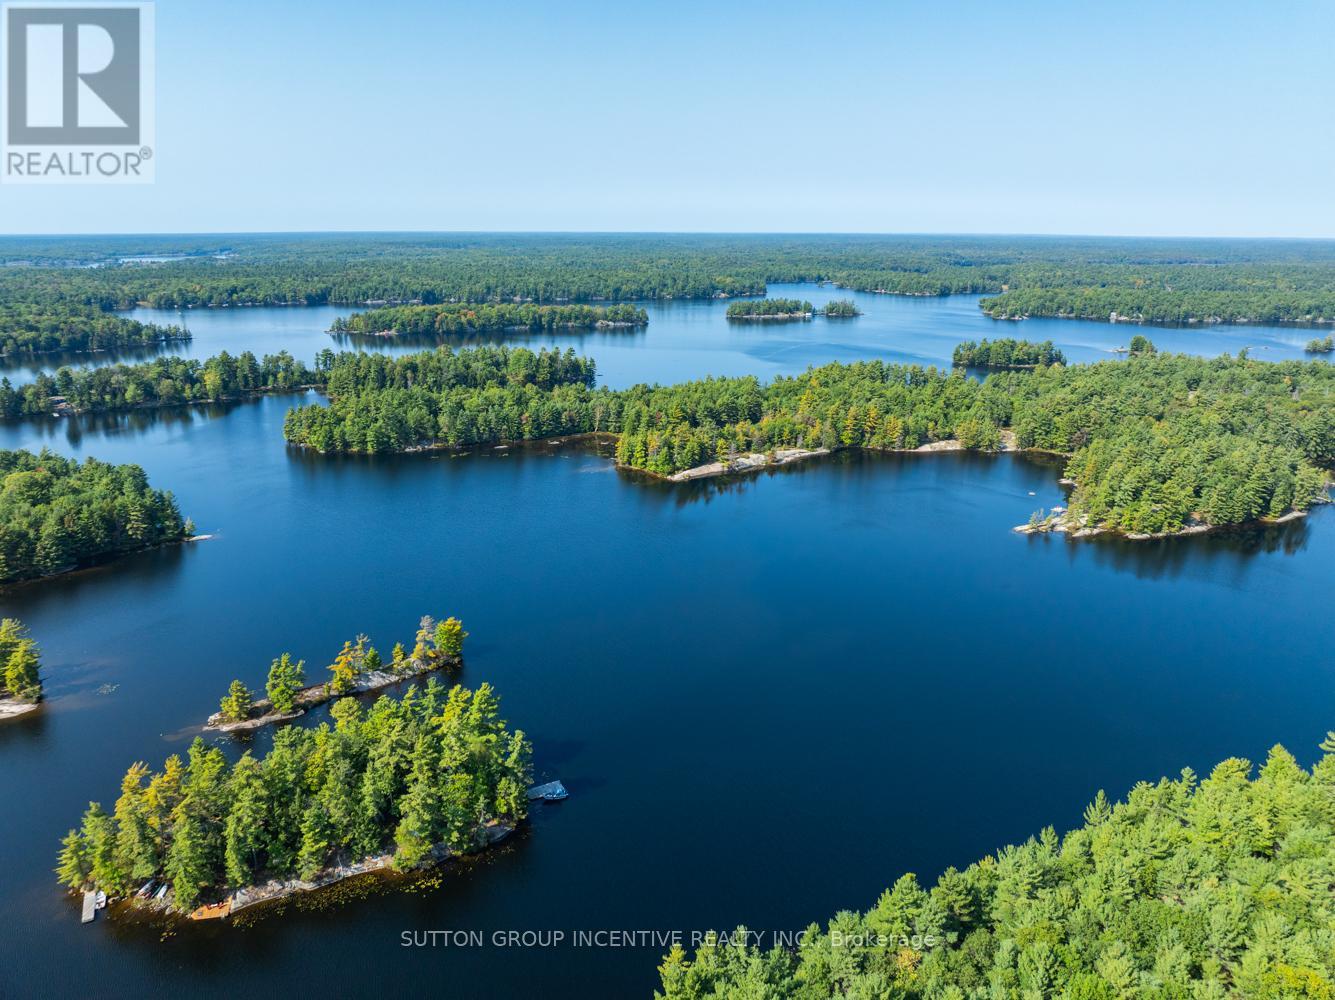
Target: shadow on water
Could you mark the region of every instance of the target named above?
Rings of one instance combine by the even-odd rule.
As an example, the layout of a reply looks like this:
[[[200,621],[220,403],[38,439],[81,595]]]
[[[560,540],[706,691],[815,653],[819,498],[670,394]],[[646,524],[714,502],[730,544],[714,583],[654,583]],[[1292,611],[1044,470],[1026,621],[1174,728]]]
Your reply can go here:
[[[62,438],[72,446],[78,446],[85,437],[110,437],[135,435],[159,428],[185,428],[226,416],[237,409],[257,402],[258,398],[208,403],[192,403],[169,407],[136,409],[84,414],[66,417],[44,417],[28,418],[22,421],[37,437],[54,442]],[[300,397],[293,394],[294,401]]]
[[[1049,543],[1064,544],[1087,549],[1095,564],[1147,580],[1174,579],[1186,572],[1212,567],[1216,573],[1230,565],[1238,568],[1255,557],[1279,553],[1293,557],[1307,548],[1312,536],[1310,517],[1281,524],[1257,524],[1218,529],[1203,535],[1134,541],[1115,537],[1099,537],[1075,541],[1047,536],[1031,536],[1030,540],[1043,544]],[[1070,557],[1073,562],[1081,553],[1072,550]]]
[[[32,377],[64,367],[83,368],[125,363],[137,363],[151,360],[158,357],[183,354],[189,346],[188,342],[163,342],[96,351],[60,351],[31,354],[0,355],[0,373],[17,373]]]

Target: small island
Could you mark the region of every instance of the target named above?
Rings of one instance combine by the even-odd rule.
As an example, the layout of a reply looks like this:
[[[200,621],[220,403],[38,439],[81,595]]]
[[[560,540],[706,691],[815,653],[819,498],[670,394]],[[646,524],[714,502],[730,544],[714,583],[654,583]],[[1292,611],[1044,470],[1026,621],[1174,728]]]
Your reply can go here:
[[[726,311],[726,319],[731,322],[777,322],[810,320],[815,310],[809,301],[783,298],[766,299],[759,300],[747,300],[730,303]]]
[[[42,373],[32,382],[16,388],[0,380],[0,418],[13,419],[46,416],[65,416],[238,400],[271,393],[298,392],[323,385],[323,371],[309,369],[286,351],[259,360],[249,351],[234,357],[225,351],[204,361],[171,356],[133,365],[119,364],[87,369],[60,368],[54,375]]]
[[[1335,337],[1329,336],[1322,338],[1315,338],[1307,342],[1305,349],[1306,353],[1321,354],[1329,354],[1335,351]]]
[[[953,349],[952,364],[959,367],[1002,369],[1015,369],[1032,368],[1042,365],[1065,364],[1066,360],[1062,351],[1056,348],[1050,339],[1039,343],[1009,338],[1002,338],[990,341],[985,338],[978,342],[970,341],[959,344]]]
[[[40,677],[40,650],[21,621],[9,617],[0,621],[0,722],[27,714],[38,709],[44,694]]]
[[[40,453],[0,450],[0,584],[56,575],[120,555],[194,537],[194,523],[182,518],[172,493],[152,489],[143,470],[137,465],[113,465],[89,458],[82,464],[44,450]]]
[[[824,316],[831,319],[842,318],[852,318],[863,315],[852,300],[844,299],[830,301],[821,311]]]
[[[235,763],[197,737],[184,760],[173,754],[156,774],[139,762],[127,770],[111,813],[95,801],[63,840],[56,869],[59,881],[74,892],[103,892],[107,897],[200,919],[226,916],[242,908],[387,867],[406,871],[479,850],[502,838],[527,816],[532,748],[523,731],[508,729],[491,686],[446,688],[432,679],[422,691],[413,686],[399,699],[383,696],[368,708],[348,697],[332,706],[333,725],[280,728],[267,754],[244,753]]]
[[[424,673],[447,668],[456,668],[462,664],[463,643],[468,634],[458,619],[452,617],[439,621],[425,615],[420,621],[412,653],[408,653],[400,642],[395,644],[388,664],[364,634],[346,642],[330,667],[329,681],[307,686],[303,661],[292,662],[291,654],[285,652],[270,665],[265,690],[267,698],[258,699],[241,679],[234,680],[220,704],[220,710],[209,718],[205,728],[228,732],[253,729],[299,717],[306,709],[336,698],[376,690]]]
[[[93,352],[148,347],[161,344],[187,342],[191,339],[190,331],[178,326],[161,326],[143,323],[96,308],[67,305],[15,303],[0,306],[0,356]]]
[[[432,305],[407,305],[378,308],[336,319],[329,333],[385,337],[404,335],[423,336],[463,336],[487,332],[518,331],[540,333],[563,329],[631,329],[648,325],[648,315],[645,309],[629,305],[594,306],[578,304],[560,305],[537,305],[529,303],[451,303]]]

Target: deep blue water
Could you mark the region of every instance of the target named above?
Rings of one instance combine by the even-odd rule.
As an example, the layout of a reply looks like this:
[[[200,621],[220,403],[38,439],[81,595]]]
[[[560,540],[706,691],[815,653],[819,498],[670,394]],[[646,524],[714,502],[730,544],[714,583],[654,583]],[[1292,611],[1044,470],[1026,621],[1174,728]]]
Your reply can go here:
[[[286,450],[280,428],[291,399],[269,398],[232,407],[0,427],[0,444],[140,463],[215,540],[130,557],[107,567],[0,593],[0,612],[24,618],[43,647],[49,700],[43,712],[0,729],[0,994],[181,996],[222,989],[239,995],[444,993],[457,997],[648,996],[661,948],[497,948],[492,932],[537,929],[699,930],[737,925],[795,931],[844,907],[866,907],[906,869],[928,879],[1046,826],[1071,827],[1100,786],[1120,797],[1133,783],[1285,743],[1308,763],[1335,716],[1325,601],[1335,565],[1335,512],[1277,528],[1153,543],[1018,537],[1008,529],[1061,498],[1057,468],[1017,456],[839,456],[746,479],[671,486],[619,471],[590,445],[364,459],[315,458]],[[525,833],[475,865],[447,867],[438,889],[388,893],[330,910],[268,918],[254,928],[186,927],[172,937],[103,920],[88,928],[50,875],[59,838],[93,797],[110,806],[127,765],[181,751],[234,676],[258,686],[272,657],[288,649],[317,670],[359,630],[385,649],[427,613],[460,615],[471,632],[462,681],[496,685],[508,718],[535,740],[538,773],[565,780],[571,799],[539,810]],[[726,373],[791,371],[838,356],[943,359],[968,325],[972,301],[865,298],[883,312],[844,322],[728,329],[720,305],[664,305],[646,333],[561,338],[596,356],[610,384]],[[196,352],[284,347],[309,355],[325,343],[318,317],[293,310],[192,314]],[[480,929],[489,939],[482,948],[403,949],[401,931]],[[1064,322],[1028,323],[1016,335],[1051,335],[1079,359]],[[1180,336],[1233,337],[1219,330],[1152,332],[1162,347]],[[265,333],[277,312],[294,325]]]

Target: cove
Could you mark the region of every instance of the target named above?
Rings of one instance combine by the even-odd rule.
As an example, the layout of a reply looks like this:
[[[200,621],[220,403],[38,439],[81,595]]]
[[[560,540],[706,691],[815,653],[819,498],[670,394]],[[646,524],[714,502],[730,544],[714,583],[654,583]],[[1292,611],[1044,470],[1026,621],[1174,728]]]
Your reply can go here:
[[[866,906],[906,869],[928,879],[1050,824],[1069,828],[1100,786],[1120,797],[1133,783],[1285,743],[1306,760],[1331,723],[1327,628],[1320,607],[1335,556],[1335,517],[1328,506],[1291,525],[1158,542],[1024,538],[1009,531],[1036,507],[1060,503],[1059,468],[1022,456],[837,454],[746,478],[664,485],[617,471],[597,445],[367,458],[308,458],[283,446],[280,425],[293,396],[219,408],[4,426],[0,444],[140,463],[215,540],[134,555],[109,566],[0,593],[2,613],[24,618],[43,647],[48,704],[0,729],[0,892],[5,924],[0,959],[13,992],[73,992],[94,980],[110,991],[165,997],[216,986],[263,994],[277,980],[326,991],[449,990],[455,996],[650,994],[658,947],[492,947],[507,932],[701,931],[745,924],[755,932],[793,932],[846,906]],[[110,806],[126,765],[183,751],[233,676],[260,683],[272,657],[288,649],[316,674],[357,629],[384,642],[422,607],[457,613],[472,634],[461,683],[496,685],[508,720],[534,740],[537,778],[561,777],[572,794],[490,855],[442,870],[439,887],[374,895],[327,911],[292,910],[251,927],[191,928],[164,941],[157,929],[105,922],[86,928],[51,876],[58,840],[92,798]],[[479,931],[482,947],[403,948],[403,932]],[[230,753],[263,742],[259,736],[221,739]],[[695,354],[695,376],[721,359]]]

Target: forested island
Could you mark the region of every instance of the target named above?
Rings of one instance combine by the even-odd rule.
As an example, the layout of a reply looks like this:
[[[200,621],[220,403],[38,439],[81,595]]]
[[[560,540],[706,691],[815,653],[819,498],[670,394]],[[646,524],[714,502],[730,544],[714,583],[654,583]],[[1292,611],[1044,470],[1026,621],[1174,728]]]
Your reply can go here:
[[[1173,533],[1194,526],[1221,526],[1304,511],[1323,497],[1328,470],[1335,465],[1335,368],[1323,362],[1262,362],[1243,357],[1206,359],[1141,351],[1124,360],[995,371],[981,383],[956,372],[876,361],[829,365],[764,385],[754,378],[706,379],[670,387],[640,385],[619,392],[592,388],[594,362],[566,355],[483,348],[454,352],[446,349],[393,359],[337,355],[329,373],[330,404],[290,410],[284,429],[288,442],[320,451],[383,452],[526,440],[583,433],[617,433],[617,461],[624,466],[666,476],[717,462],[725,472],[747,456],[791,449],[913,450],[929,445],[991,451],[1010,433],[1017,448],[1068,455],[1066,474],[1075,484],[1067,515],[1069,524],[1136,535]]]
[[[979,342],[970,341],[957,345],[953,351],[952,362],[955,366],[999,369],[1035,367],[1039,365],[1065,364],[1066,360],[1062,351],[1056,348],[1050,339],[1039,343],[1009,338],[1002,338],[990,341],[985,338]]]
[[[1098,1000],[1139,997],[1289,1000],[1335,996],[1335,952],[1330,944],[1335,915],[1335,815],[1335,732],[1320,745],[1325,755],[1308,771],[1284,748],[1276,745],[1257,774],[1246,759],[1229,758],[1203,780],[1186,768],[1178,778],[1139,783],[1122,802],[1110,803],[1101,790],[1084,812],[1084,826],[1059,837],[1050,826],[1023,844],[1007,846],[964,869],[948,868],[929,889],[906,873],[866,912],[841,911],[824,927],[809,925],[795,953],[777,946],[764,952],[739,933],[726,942],[710,941],[689,957],[679,946],[660,965],[661,1000],[750,997],[772,1000],[860,997],[957,1000],[972,996]]]
[[[248,350],[235,358],[225,351],[203,362],[171,356],[133,365],[120,364],[90,369],[60,368],[53,376],[42,372],[33,382],[15,389],[6,378],[0,380],[0,417],[7,419],[53,414],[78,414],[220,401],[273,392],[291,392],[323,384],[324,372],[307,368],[285,351],[259,360]]]
[[[614,430],[615,395],[591,390],[597,373],[594,362],[568,351],[484,346],[457,351],[444,347],[434,351],[394,358],[373,354],[339,353],[330,364],[326,382],[331,404],[303,406],[289,411],[284,426],[288,442],[318,451],[377,452],[413,450],[434,445],[458,446],[488,442],[528,440],[585,431]]]
[[[327,681],[307,686],[304,661],[292,662],[291,654],[286,652],[272,661],[265,685],[266,698],[259,700],[241,679],[234,680],[220,703],[220,711],[208,719],[208,727],[228,731],[252,728],[297,717],[308,708],[338,697],[375,690],[426,672],[461,665],[464,639],[468,636],[458,619],[451,617],[437,621],[429,615],[420,620],[411,653],[400,643],[395,643],[388,663],[364,634],[347,641],[328,668],[330,675]]]
[[[20,303],[4,302],[0,307],[0,356],[69,352],[103,351],[175,342],[189,341],[191,336],[188,331],[176,325],[164,326],[143,323],[92,307],[73,306],[63,303]]]
[[[173,754],[156,774],[141,762],[129,767],[111,813],[95,801],[61,843],[57,873],[60,883],[74,890],[99,890],[119,898],[160,885],[169,886],[161,905],[186,914],[202,902],[222,901],[222,914],[293,890],[307,888],[388,864],[402,871],[483,847],[526,817],[531,747],[523,732],[506,728],[494,690],[484,683],[474,692],[459,686],[446,690],[433,679],[422,691],[412,686],[400,700],[382,696],[368,709],[349,697],[332,706],[333,723],[312,728],[284,727],[275,732],[272,749],[260,756],[247,751],[234,763],[197,737],[184,760]]]
[[[40,674],[40,650],[21,621],[11,618],[0,619],[0,721],[26,714],[38,707],[43,695],[43,689]]]
[[[330,333],[378,336],[415,335],[420,336],[465,336],[478,333],[520,330],[536,333],[565,329],[631,328],[648,325],[648,316],[645,309],[628,305],[597,306],[581,305],[544,305],[500,303],[482,304],[409,305],[379,308],[336,319]]]
[[[853,301],[848,299],[830,301],[821,311],[826,318],[853,318],[859,316],[861,312]]]
[[[1323,241],[1029,237],[832,236],[404,234],[234,237],[208,245],[206,237],[153,237],[161,262],[124,263],[121,258],[147,254],[145,237],[6,238],[1,244],[0,301],[13,304],[112,310],[144,305],[162,309],[264,305],[398,306],[413,303],[569,303],[764,295],[774,283],[827,281],[852,290],[918,296],[984,293],[983,310],[996,318],[1044,316],[1172,324],[1232,322],[1318,324],[1335,322],[1335,250]]]
[[[191,522],[182,518],[172,493],[153,489],[139,465],[111,465],[89,457],[83,464],[44,450],[40,453],[0,450],[0,584],[52,575],[119,555],[189,538],[195,530]]]
[[[1306,352],[1311,353],[1329,354],[1335,351],[1335,337],[1329,336],[1322,338],[1315,338],[1307,342],[1305,346]]]
[[[726,318],[733,322],[758,321],[780,321],[807,320],[811,318],[814,310],[812,305],[809,301],[783,298],[774,298],[755,301],[751,300],[731,303],[726,310]]]

